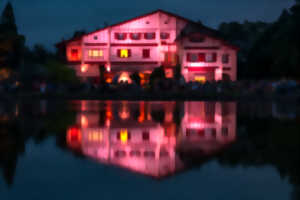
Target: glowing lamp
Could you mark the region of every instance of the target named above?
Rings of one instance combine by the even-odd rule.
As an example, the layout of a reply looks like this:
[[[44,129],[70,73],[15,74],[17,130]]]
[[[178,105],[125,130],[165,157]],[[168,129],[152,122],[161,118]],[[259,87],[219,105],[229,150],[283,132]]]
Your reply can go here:
[[[84,127],[88,127],[88,120],[86,116],[81,116],[81,126]]]
[[[192,67],[200,67],[205,66],[205,63],[203,62],[198,62],[194,63],[189,63],[189,66]]]
[[[110,72],[111,71],[111,67],[112,66],[108,65],[106,67],[107,72]]]
[[[192,122],[194,123],[189,123],[189,128],[196,129],[200,129],[204,127],[202,123],[196,122]]]
[[[88,65],[85,64],[81,66],[81,72],[83,73],[87,72],[88,68]]]
[[[72,127],[67,130],[67,142],[69,146],[73,148],[77,148],[80,147],[81,143],[82,136],[81,133],[80,129],[77,127]]]

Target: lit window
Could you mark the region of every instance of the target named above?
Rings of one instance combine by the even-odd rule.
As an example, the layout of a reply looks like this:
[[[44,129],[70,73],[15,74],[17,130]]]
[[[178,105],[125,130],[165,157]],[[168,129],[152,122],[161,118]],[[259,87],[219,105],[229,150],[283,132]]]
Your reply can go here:
[[[206,81],[206,77],[204,76],[195,76],[194,80],[197,82],[204,83]]]
[[[205,57],[206,62],[216,62],[217,60],[217,54],[215,53],[209,53],[207,54],[206,55],[206,59]]]
[[[120,49],[117,51],[118,57],[122,58],[126,58],[131,57],[131,50],[129,49]]]
[[[121,141],[123,143],[127,143],[127,140],[128,142],[131,138],[131,133],[126,130],[128,129],[123,129],[125,130],[121,130],[121,131],[117,133],[117,139]]]
[[[103,51],[102,50],[92,49],[90,50],[88,50],[88,56],[91,58],[98,58],[103,57]]]
[[[71,49],[70,53],[71,51],[70,60],[74,61],[75,60],[79,60],[79,53],[78,49]]]
[[[126,40],[127,38],[127,34],[125,33],[115,33],[115,39],[120,40]]]
[[[132,40],[140,40],[141,36],[141,33],[131,33],[130,36]]]
[[[145,33],[144,35],[145,39],[150,40],[151,40],[155,39],[156,35],[155,32],[150,32],[152,33]]]
[[[229,62],[229,54],[223,54],[222,59],[222,63],[224,64],[228,64]]]
[[[143,58],[150,58],[150,49],[143,49]]]
[[[170,35],[170,34],[165,32],[161,32],[160,37],[162,39],[169,39]]]

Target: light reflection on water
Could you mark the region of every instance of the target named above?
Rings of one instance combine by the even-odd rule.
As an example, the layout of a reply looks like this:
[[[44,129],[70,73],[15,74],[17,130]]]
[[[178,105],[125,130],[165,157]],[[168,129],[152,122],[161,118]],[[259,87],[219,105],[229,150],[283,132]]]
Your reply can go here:
[[[79,152],[102,163],[116,165],[140,173],[158,178],[170,175],[184,168],[184,164],[179,155],[181,153],[196,152],[204,158],[217,153],[236,140],[236,103],[188,102],[183,103],[169,102],[162,102],[158,103],[144,102],[131,103],[127,102],[114,103],[110,102],[102,102],[104,103],[80,101],[76,103],[77,108],[76,123],[68,128],[67,133],[67,141],[68,147]],[[179,123],[175,123],[177,118]],[[177,108],[178,112],[174,112]]]
[[[183,199],[183,198],[199,199],[199,187],[208,187],[202,191],[201,197],[217,199],[223,194],[230,199],[265,199],[270,197],[274,199],[299,199],[300,169],[300,147],[299,106],[295,105],[270,103],[200,102],[147,102],[107,101],[40,101],[36,102],[0,102],[0,199],[19,199],[24,196],[30,199],[42,199],[35,197],[37,189],[44,199],[69,198],[71,191],[80,191],[99,184],[105,188],[101,196],[108,198],[117,190],[129,195],[134,199],[153,199],[155,194],[159,193],[161,198]],[[96,192],[88,192],[82,198],[74,193],[73,199],[97,198]],[[142,187],[151,188],[153,195],[144,196]],[[174,193],[163,191],[159,188],[173,188]],[[140,188],[136,193],[129,192],[131,187]],[[110,187],[106,183],[114,183],[114,190]],[[123,198],[121,194],[116,193],[114,197]],[[252,187],[252,193],[248,192],[248,187]],[[47,188],[52,187],[51,193]],[[233,188],[239,188],[238,192]]]

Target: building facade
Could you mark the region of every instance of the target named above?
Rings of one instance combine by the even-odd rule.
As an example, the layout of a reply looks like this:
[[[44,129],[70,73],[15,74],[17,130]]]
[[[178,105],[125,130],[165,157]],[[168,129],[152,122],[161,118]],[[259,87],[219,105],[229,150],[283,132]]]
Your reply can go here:
[[[61,43],[57,44],[58,48],[64,47],[68,63],[68,65],[75,69],[78,76],[84,79],[89,78],[99,78],[101,73],[105,73],[106,82],[111,82],[114,80],[131,82],[130,77],[131,73],[138,73],[141,78],[142,82],[147,82],[152,71],[159,66],[163,66],[167,78],[173,78],[176,67],[180,66],[180,71],[186,81],[207,81],[227,79],[236,80],[237,68],[237,48],[227,42],[219,36],[218,32],[203,25],[165,11],[159,10],[154,12],[150,13],[113,25],[107,27]]]

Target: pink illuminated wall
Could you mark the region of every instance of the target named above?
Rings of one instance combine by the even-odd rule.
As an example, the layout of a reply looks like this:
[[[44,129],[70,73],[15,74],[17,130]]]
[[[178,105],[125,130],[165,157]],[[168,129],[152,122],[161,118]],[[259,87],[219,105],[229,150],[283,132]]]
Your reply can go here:
[[[222,74],[228,74],[232,80],[236,80],[236,56],[237,50],[226,44],[223,40],[206,35],[202,35],[206,39],[201,43],[196,43],[190,42],[187,36],[178,40],[176,40],[180,35],[182,31],[190,21],[179,16],[160,10],[137,18],[90,33],[84,36],[76,42],[80,44],[79,47],[82,52],[80,52],[80,60],[72,58],[71,51],[72,42],[67,45],[67,53],[69,61],[78,61],[77,65],[71,65],[77,71],[77,75],[81,77],[99,77],[99,72],[98,68],[100,64],[110,66],[111,73],[117,73],[139,71],[143,73],[150,73],[155,68],[165,63],[165,52],[174,52],[178,58],[178,62],[182,67],[182,73],[187,81],[194,80],[197,75],[205,73],[203,70],[196,72],[188,69],[195,67],[213,67],[214,79],[218,80],[222,80]],[[210,63],[190,63],[185,60],[188,53],[202,53],[217,53],[217,58],[216,62]],[[117,53],[119,49],[131,49],[131,56],[127,58],[120,58]],[[104,55],[100,57],[90,57],[89,50],[100,50]],[[117,33],[122,33],[128,35],[123,40],[119,40],[114,37]],[[150,58],[144,58],[142,53],[143,49],[150,49]],[[155,39],[146,39],[144,36],[145,33],[155,33]],[[222,56],[227,53],[230,58],[228,63],[222,63]],[[136,40],[131,38],[130,33],[136,33],[141,34],[140,38]],[[80,66],[85,64],[89,65],[88,70],[82,73]],[[165,39],[160,38],[161,33],[166,33],[170,36]]]
[[[184,115],[180,126],[174,123],[174,108],[179,105],[175,102],[157,103],[142,102],[138,103],[122,102],[115,103],[109,102],[101,103],[85,101],[81,101],[82,105],[81,111],[77,115],[77,125],[70,127],[67,133],[67,140],[69,148],[74,149],[80,148],[84,155],[105,164],[114,165],[139,173],[159,178],[169,175],[184,169],[184,164],[176,152],[179,150],[183,151],[198,150],[208,155],[216,153],[235,141],[236,134],[235,123],[235,103],[230,103],[226,104],[216,103],[208,104],[204,102],[186,102],[181,108]],[[164,113],[164,118],[159,123],[151,113],[158,111]]]

